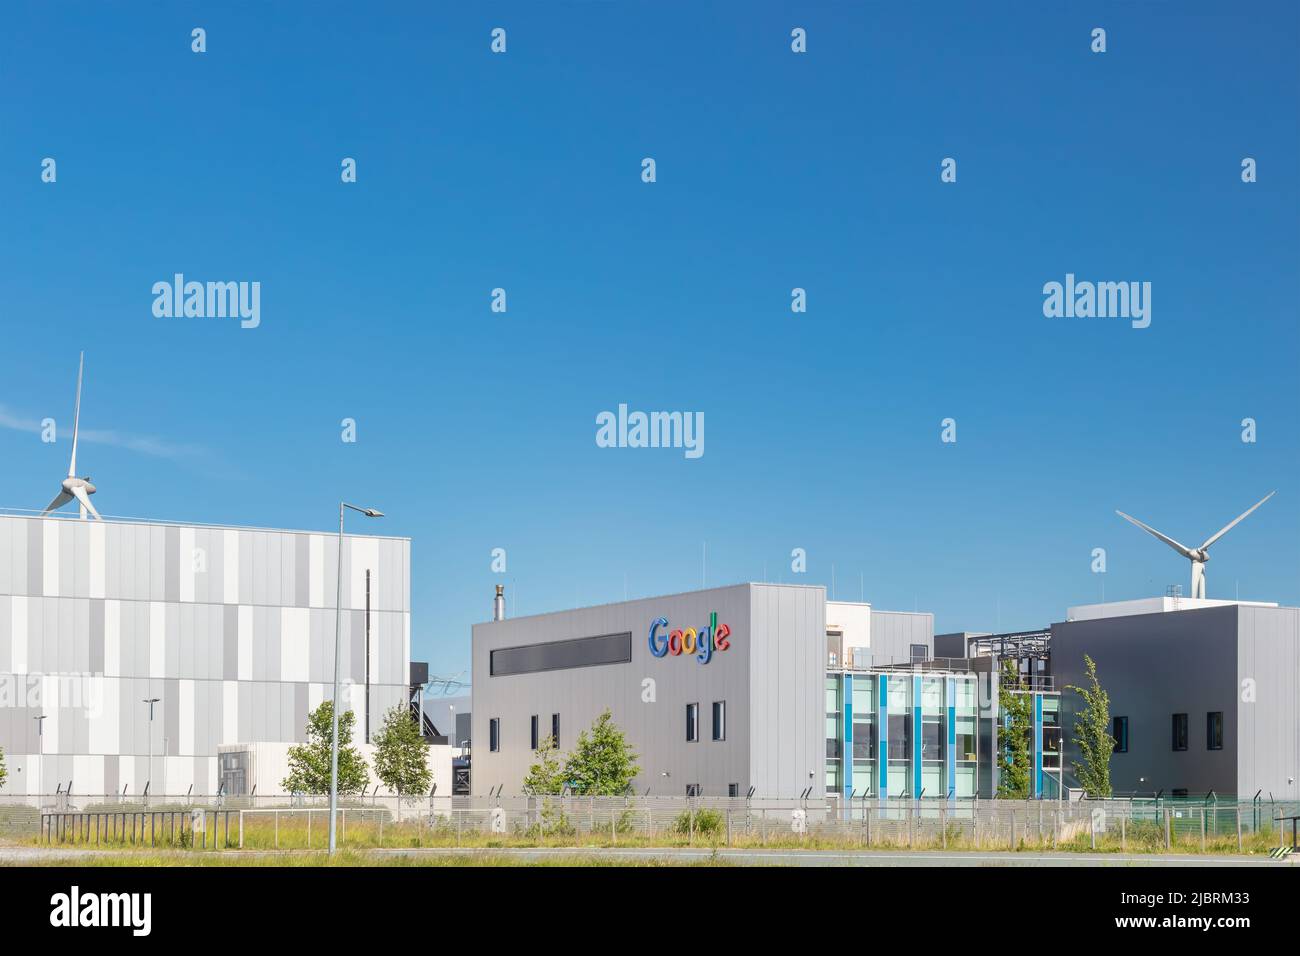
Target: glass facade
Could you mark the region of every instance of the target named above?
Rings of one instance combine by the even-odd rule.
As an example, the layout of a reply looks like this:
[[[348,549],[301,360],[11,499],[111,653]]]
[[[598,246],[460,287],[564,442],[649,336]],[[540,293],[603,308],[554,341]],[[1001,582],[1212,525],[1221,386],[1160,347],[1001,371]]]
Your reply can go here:
[[[946,767],[947,719],[945,700],[945,676],[921,678],[921,718],[922,796],[948,796],[948,789]]]
[[[876,680],[870,674],[854,677],[852,696],[852,772],[851,791],[859,796],[875,794],[877,790],[876,781],[876,760],[877,744],[875,692]]]
[[[955,796],[960,799],[976,796],[979,761],[977,691],[976,678],[956,678],[954,682],[954,740],[952,757],[955,768],[954,778]]]
[[[842,719],[841,706],[843,678],[839,674],[826,677],[825,695],[826,723],[826,793],[840,794],[843,788],[842,743]]]
[[[993,758],[988,740],[997,713],[983,713],[984,738],[981,742],[978,676],[972,673],[889,673],[853,671],[829,674],[825,682],[826,760],[826,792],[844,797],[943,798],[970,799],[980,794],[981,778],[987,790]],[[1061,762],[1060,698],[1054,693],[1035,693],[1035,712],[1039,727],[1039,745],[1032,750],[1036,763],[1032,769],[1039,797],[1056,796]],[[882,762],[886,782],[881,789]],[[880,698],[883,687],[883,715]]]
[[[910,675],[900,676],[889,676],[887,680],[887,713],[888,731],[886,759],[887,763],[887,793],[882,795],[893,797],[912,795],[911,773],[913,716],[912,697],[912,679]]]

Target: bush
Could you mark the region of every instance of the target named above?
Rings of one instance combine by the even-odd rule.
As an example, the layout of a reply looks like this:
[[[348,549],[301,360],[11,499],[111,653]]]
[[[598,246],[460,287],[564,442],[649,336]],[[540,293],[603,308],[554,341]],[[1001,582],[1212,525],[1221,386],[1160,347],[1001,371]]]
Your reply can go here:
[[[717,834],[725,828],[725,818],[720,811],[707,808],[695,811],[693,815],[690,811],[683,811],[676,819],[673,826],[675,832],[688,836],[692,831],[699,836],[712,836]]]

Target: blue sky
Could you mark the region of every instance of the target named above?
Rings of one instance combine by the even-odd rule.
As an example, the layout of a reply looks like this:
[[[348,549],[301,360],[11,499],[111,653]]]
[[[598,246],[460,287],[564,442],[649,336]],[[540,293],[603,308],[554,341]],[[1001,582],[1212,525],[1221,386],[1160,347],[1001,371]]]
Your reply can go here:
[[[763,579],[822,583],[885,608],[934,610],[938,630],[1028,628],[1061,619],[1069,603],[1148,596],[1188,580],[1187,562],[1114,515],[1117,507],[1194,546],[1274,487],[1279,495],[1214,547],[1209,595],[1300,603],[1300,384],[1297,14],[1294,4],[699,4],[593,2],[560,4],[214,4],[7,4],[0,14],[0,296],[7,346],[0,354],[0,507],[41,508],[56,492],[68,451],[14,425],[70,415],[78,349],[88,352],[84,428],[117,433],[80,452],[103,514],[328,530],[340,496],[387,511],[377,530],[413,538],[414,650],[442,674],[468,668],[470,624],[489,617],[493,584],[506,583],[517,614],[623,599],[699,587],[704,541],[709,585]],[[232,320],[154,318],[150,287],[179,271],[191,279],[260,281],[261,327],[244,331]],[[1153,323],[1043,317],[1043,284],[1070,273],[1096,281],[1150,281]],[[704,412],[706,451],[597,448],[594,416],[618,406]],[[340,183],[341,158],[357,159],[358,183]],[[489,32],[507,29],[508,53],[490,54]],[[808,54],[789,51],[794,26],[808,30]],[[791,288],[807,289],[808,312],[790,313]],[[508,313],[489,311],[492,288],[507,289]],[[940,183],[942,158],[958,160],[958,182]],[[190,52],[192,27],[207,29],[208,52]],[[1094,26],[1107,29],[1107,53],[1089,52]],[[508,574],[490,572],[494,547],[507,549]],[[357,419],[358,442],[340,442],[342,418]],[[45,156],[57,159],[58,183],[39,181]],[[1240,182],[1245,156],[1258,160],[1258,183]],[[1241,442],[1242,418],[1258,420],[1258,442]],[[939,441],[943,418],[957,419],[957,443]],[[1107,549],[1108,573],[1090,572],[1095,547]],[[789,570],[794,547],[808,553],[807,574]],[[640,181],[645,156],[657,160],[657,183]]]

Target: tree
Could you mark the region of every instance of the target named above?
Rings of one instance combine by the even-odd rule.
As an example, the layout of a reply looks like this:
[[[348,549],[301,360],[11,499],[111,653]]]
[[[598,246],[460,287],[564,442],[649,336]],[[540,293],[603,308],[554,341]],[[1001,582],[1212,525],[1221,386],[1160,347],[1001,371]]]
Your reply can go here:
[[[1088,796],[1094,798],[1110,797],[1111,793],[1109,774],[1109,761],[1115,745],[1111,730],[1108,694],[1100,685],[1096,675],[1096,663],[1085,653],[1084,658],[1088,687],[1069,685],[1067,689],[1081,695],[1084,705],[1076,716],[1073,739],[1081,758],[1072,762],[1076,776]]]
[[[376,776],[391,790],[400,795],[422,794],[428,791],[432,775],[427,760],[428,748],[412,715],[410,709],[399,704],[385,714],[383,725],[374,739],[375,746],[374,763]]]
[[[617,796],[625,794],[640,771],[636,753],[631,750],[622,731],[612,720],[611,713],[607,708],[593,724],[589,731],[581,731],[565,765],[564,778],[576,793],[591,796]]]
[[[555,748],[554,738],[548,735],[541,743],[536,753],[536,762],[532,765],[523,781],[523,790],[526,795],[552,795],[561,793],[565,781],[564,770],[561,765],[558,752]]]
[[[291,792],[310,794],[328,794],[330,789],[333,701],[325,700],[308,716],[307,743],[290,747],[288,754],[290,773],[282,782],[282,786]],[[351,794],[361,792],[369,782],[364,758],[351,744],[355,715],[350,709],[339,716],[338,793]]]
[[[1032,717],[1033,695],[1016,689],[1021,681],[1015,660],[1007,659],[1003,663],[999,686],[999,709],[1002,719],[999,741],[998,765],[999,773],[998,797],[1006,799],[1029,799],[1031,794],[1030,743],[1032,732]]]

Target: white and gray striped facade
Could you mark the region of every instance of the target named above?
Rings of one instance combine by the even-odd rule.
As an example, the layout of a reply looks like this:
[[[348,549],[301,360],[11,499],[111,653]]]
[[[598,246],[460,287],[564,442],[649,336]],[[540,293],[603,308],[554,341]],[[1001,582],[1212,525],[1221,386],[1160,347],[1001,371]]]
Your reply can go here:
[[[0,515],[0,743],[9,774],[3,793],[48,794],[71,785],[74,794],[139,794],[150,779],[153,793],[212,795],[218,786],[217,749],[222,744],[302,741],[308,712],[332,694],[338,543],[334,534],[242,528]],[[388,709],[407,700],[410,651],[410,541],[404,538],[345,535],[342,559],[342,676],[346,704],[358,714],[356,740],[362,740],[367,696],[372,729]],[[158,697],[151,729],[145,700]]]

